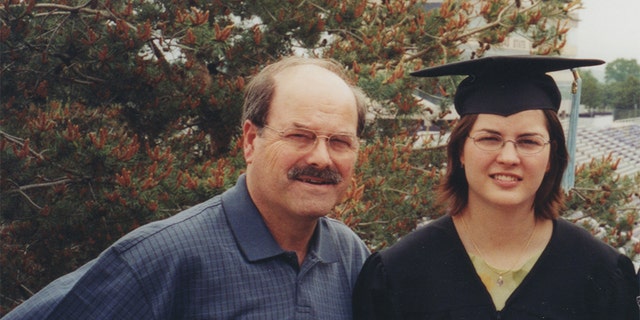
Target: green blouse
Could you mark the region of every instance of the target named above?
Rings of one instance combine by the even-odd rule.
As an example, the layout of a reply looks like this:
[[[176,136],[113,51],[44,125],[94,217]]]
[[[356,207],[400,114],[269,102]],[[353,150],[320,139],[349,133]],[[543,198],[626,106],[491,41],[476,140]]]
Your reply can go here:
[[[540,251],[523,264],[520,269],[506,271],[497,269],[487,264],[485,260],[475,255],[469,255],[477,273],[491,296],[497,311],[499,311],[503,309],[508,298],[521,283],[535,264],[542,253],[542,251]]]

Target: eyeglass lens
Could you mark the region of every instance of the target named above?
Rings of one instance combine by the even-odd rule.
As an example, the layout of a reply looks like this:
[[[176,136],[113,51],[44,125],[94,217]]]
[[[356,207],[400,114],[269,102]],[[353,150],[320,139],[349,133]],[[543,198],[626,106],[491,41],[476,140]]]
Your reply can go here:
[[[302,151],[308,151],[316,144],[318,139],[321,138],[325,139],[331,150],[338,152],[350,152],[358,149],[358,142],[356,136],[348,134],[340,134],[320,135],[311,130],[302,128],[289,128],[281,131],[265,125],[264,128],[270,129],[277,133],[284,141]]]
[[[526,154],[534,154],[543,150],[548,141],[546,141],[541,137],[533,135],[520,137],[514,140],[506,140],[500,135],[488,133],[480,133],[473,137],[469,137],[474,141],[475,145],[482,150],[489,151],[496,151],[500,149],[508,142],[514,143],[517,151]]]

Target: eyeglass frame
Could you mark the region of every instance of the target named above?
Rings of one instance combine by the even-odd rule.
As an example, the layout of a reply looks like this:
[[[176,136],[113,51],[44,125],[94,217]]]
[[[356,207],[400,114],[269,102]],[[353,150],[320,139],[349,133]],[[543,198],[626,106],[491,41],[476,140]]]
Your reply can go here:
[[[500,135],[495,133],[487,132],[482,133],[478,133],[474,136],[468,135],[467,138],[471,139],[476,147],[480,150],[488,152],[493,152],[498,151],[505,147],[506,143],[509,142],[513,143],[515,150],[520,154],[529,156],[538,154],[544,150],[545,146],[550,144],[553,141],[549,140],[544,140],[546,139],[542,137],[537,135],[528,135],[523,137],[519,137],[515,139],[505,139]],[[501,143],[498,148],[492,149],[486,149],[479,145],[477,140],[479,135],[482,135],[496,137],[500,139]],[[527,152],[522,149],[522,144],[518,140],[526,139],[531,138],[536,139],[543,143],[540,147],[540,149],[534,152]]]
[[[325,134],[321,134],[317,131],[305,128],[299,127],[292,127],[281,130],[277,129],[265,124],[260,127],[260,129],[266,128],[271,130],[278,134],[281,140],[290,144],[295,144],[300,142],[293,141],[291,138],[286,138],[286,132],[290,130],[298,130],[304,132],[312,133],[314,137],[313,143],[306,143],[306,145],[302,147],[299,145],[297,146],[300,151],[308,152],[314,148],[318,143],[319,139],[323,138],[327,141],[328,149],[333,152],[340,153],[346,153],[346,151],[357,153],[360,145],[359,137],[355,134],[343,133]],[[349,137],[353,143],[350,143],[350,147],[348,147],[344,150],[337,150],[333,147],[331,142],[336,140],[331,139],[336,136],[342,136]]]

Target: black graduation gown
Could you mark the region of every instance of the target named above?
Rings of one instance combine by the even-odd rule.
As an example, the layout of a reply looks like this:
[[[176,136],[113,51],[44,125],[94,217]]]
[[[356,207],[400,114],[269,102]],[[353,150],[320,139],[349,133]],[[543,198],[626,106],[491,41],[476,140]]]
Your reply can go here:
[[[470,319],[474,320],[495,319],[525,320],[530,319],[575,319],[638,320],[638,307],[635,300],[639,290],[633,265],[629,258],[619,253],[611,247],[593,237],[585,230],[562,219],[555,220],[551,240],[530,272],[508,299],[503,310],[497,311],[488,292],[478,276],[449,216],[444,216],[422,228],[412,232],[393,246],[369,257],[360,274],[355,287],[353,298],[354,319]]]

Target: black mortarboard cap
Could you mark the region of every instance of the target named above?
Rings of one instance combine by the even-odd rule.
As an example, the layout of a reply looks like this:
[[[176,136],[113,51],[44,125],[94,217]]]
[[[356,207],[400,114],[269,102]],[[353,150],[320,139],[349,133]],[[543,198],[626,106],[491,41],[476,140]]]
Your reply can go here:
[[[545,73],[549,72],[603,64],[603,60],[589,59],[577,59],[542,56],[492,56],[477,59],[464,61],[428,68],[410,74],[418,77],[434,77],[452,75],[469,75],[458,86],[454,99],[454,106],[459,115],[485,113],[506,116],[527,110],[544,109],[550,109],[557,112],[560,106],[561,94],[554,80]]]

